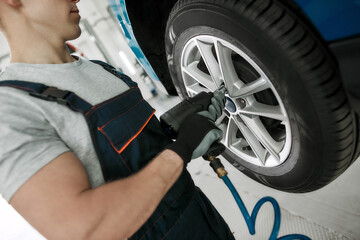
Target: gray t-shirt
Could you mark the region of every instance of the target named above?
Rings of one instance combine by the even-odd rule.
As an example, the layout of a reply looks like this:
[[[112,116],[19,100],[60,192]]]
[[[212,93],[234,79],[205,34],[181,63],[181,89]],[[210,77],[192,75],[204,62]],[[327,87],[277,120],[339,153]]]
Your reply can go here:
[[[0,194],[8,201],[21,186],[31,177],[47,164],[64,152],[71,151],[79,158],[86,170],[92,187],[97,187],[105,183],[98,159],[95,152],[86,122],[82,114],[73,111],[66,107],[55,102],[50,102],[29,96],[27,92],[9,87],[0,87]],[[80,59],[75,62],[63,64],[33,64],[13,63],[6,67],[0,74],[0,81],[9,80],[19,80],[40,83],[73,92],[86,101],[93,105],[98,104],[123,92],[129,88],[125,83],[108,72],[98,65],[86,60]]]

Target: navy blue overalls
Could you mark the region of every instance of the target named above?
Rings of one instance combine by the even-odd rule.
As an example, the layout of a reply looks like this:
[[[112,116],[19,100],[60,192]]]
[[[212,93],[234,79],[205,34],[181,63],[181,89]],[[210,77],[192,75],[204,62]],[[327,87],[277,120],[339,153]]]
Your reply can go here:
[[[0,86],[12,87],[26,91],[31,95],[49,101],[55,101],[68,107],[72,110],[82,114],[86,119],[97,155],[100,161],[103,174],[106,181],[111,181],[127,177],[137,172],[167,146],[172,140],[164,134],[157,119],[154,115],[155,111],[143,98],[135,82],[109,65],[98,61],[93,62],[102,65],[105,69],[121,79],[128,85],[130,89],[113,98],[93,106],[71,92],[61,90],[41,84],[21,81],[0,81]],[[203,193],[194,184],[188,172],[184,170],[178,180],[164,197],[155,211],[148,220],[130,239],[178,239],[205,240],[220,239],[225,240],[234,239],[227,225]]]

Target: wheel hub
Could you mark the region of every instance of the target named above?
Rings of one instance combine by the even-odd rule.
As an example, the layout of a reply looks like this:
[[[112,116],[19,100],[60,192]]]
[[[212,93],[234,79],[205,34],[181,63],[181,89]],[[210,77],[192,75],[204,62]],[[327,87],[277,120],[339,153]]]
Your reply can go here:
[[[226,100],[225,107],[229,112],[234,114],[235,113],[237,109],[235,103],[228,97],[226,97]]]

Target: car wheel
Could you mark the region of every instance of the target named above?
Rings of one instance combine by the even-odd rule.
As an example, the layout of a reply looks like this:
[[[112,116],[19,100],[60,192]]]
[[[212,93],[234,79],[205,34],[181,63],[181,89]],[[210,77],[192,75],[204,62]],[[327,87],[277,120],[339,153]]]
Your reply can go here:
[[[289,192],[306,192],[315,190],[326,185],[342,173],[352,162],[356,155],[357,133],[355,115],[350,108],[343,90],[335,62],[321,39],[300,15],[296,14],[279,1],[273,0],[180,0],[174,7],[168,19],[165,39],[169,70],[180,97],[191,96],[202,91],[214,91],[224,83],[227,90],[227,103],[223,114],[216,123],[224,132],[223,142],[227,148],[223,156],[238,169],[250,177],[270,187]]]

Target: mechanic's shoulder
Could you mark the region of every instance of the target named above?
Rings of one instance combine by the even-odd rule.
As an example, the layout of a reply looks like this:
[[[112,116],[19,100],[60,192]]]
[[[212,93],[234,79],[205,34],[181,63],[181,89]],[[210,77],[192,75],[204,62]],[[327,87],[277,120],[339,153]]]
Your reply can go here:
[[[41,107],[34,101],[38,100],[31,96],[30,96],[28,92],[12,87],[8,87],[2,86],[0,88],[0,113],[6,111],[6,112],[11,110],[12,111],[14,110],[21,111],[21,109],[32,109],[32,110],[37,112],[41,111]]]

